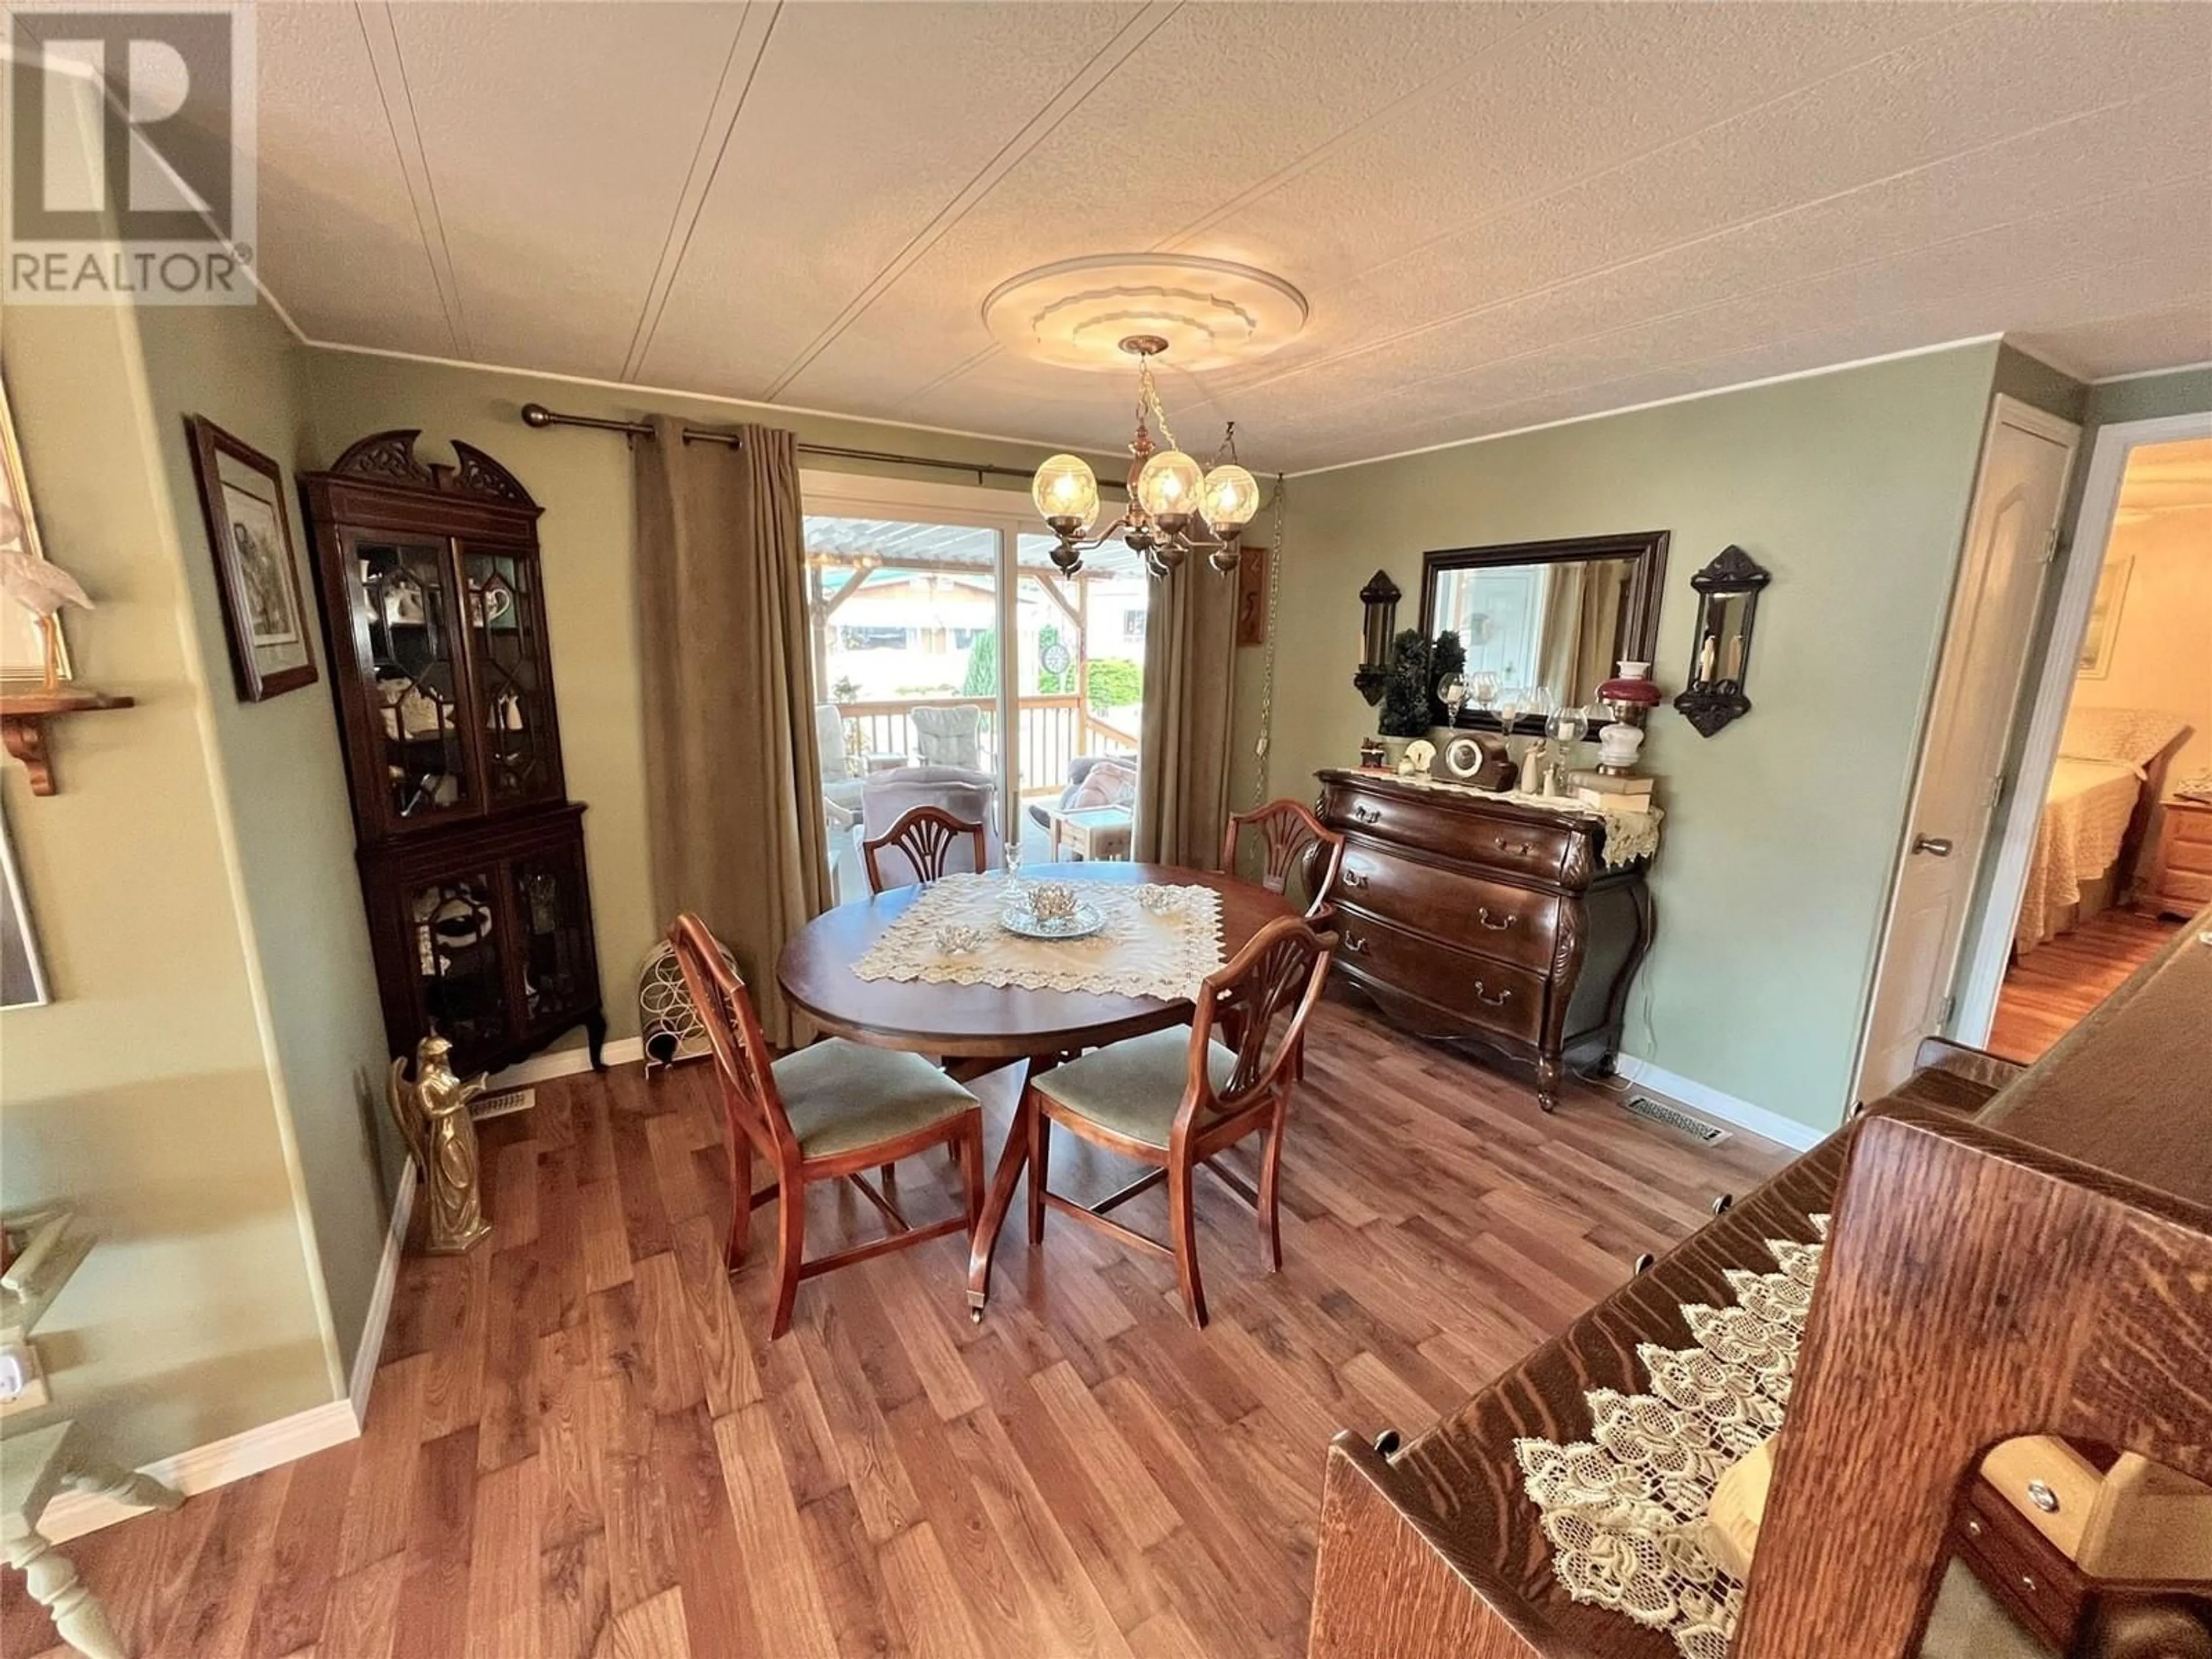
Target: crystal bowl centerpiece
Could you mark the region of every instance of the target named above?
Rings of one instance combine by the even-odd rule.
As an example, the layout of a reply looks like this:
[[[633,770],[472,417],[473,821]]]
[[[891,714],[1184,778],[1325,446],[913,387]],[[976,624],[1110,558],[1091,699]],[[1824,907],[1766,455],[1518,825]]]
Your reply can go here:
[[[1104,925],[1103,913],[1095,905],[1080,898],[1074,885],[1062,882],[1039,882],[1018,893],[1001,912],[1001,924],[1010,932],[1032,939],[1060,940],[1086,938],[1101,931]]]

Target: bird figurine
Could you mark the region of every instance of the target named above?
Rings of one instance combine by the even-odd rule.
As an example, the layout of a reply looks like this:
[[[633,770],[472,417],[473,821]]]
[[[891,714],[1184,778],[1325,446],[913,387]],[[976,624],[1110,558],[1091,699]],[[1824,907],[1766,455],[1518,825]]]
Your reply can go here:
[[[60,678],[60,635],[57,612],[66,604],[90,610],[94,603],[74,577],[58,566],[22,550],[22,520],[14,505],[0,501],[0,592],[30,615],[40,630],[43,650],[43,684],[48,692],[58,689]]]

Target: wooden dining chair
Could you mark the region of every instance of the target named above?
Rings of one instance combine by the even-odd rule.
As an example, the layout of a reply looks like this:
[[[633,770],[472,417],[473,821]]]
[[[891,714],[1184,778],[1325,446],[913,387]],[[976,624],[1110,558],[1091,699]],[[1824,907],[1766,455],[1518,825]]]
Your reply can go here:
[[[987,850],[984,824],[963,819],[943,808],[925,805],[908,809],[883,836],[860,842],[871,891],[880,895],[888,888],[934,881],[951,872],[951,854],[963,836],[970,840],[971,857],[965,870],[976,872],[986,869]],[[914,872],[907,880],[886,879],[878,855],[888,848],[902,855]]]
[[[733,1215],[725,1249],[726,1267],[735,1271],[745,1256],[751,1210],[773,1196],[779,1203],[777,1289],[770,1335],[778,1339],[788,1330],[799,1280],[959,1231],[973,1235],[982,1210],[981,1116],[979,1103],[967,1090],[918,1054],[875,1048],[835,1037],[773,1060],[744,984],[727,965],[701,919],[688,912],[679,916],[667,935],[696,1007],[707,1028],[726,1113]],[[916,1229],[891,1199],[860,1173],[943,1143],[956,1152],[963,1176],[964,1214]],[[884,1216],[892,1231],[885,1237],[811,1261],[805,1260],[805,1188],[810,1182],[848,1180]],[[776,1178],[771,1188],[751,1189],[755,1152],[769,1161]]]
[[[1291,1087],[1290,1062],[1323,983],[1335,938],[1287,916],[1262,927],[1232,960],[1203,982],[1190,1028],[1173,1028],[1115,1043],[1033,1077],[1024,1091],[1016,1132],[1028,1135],[1028,1220],[1031,1244],[1042,1244],[1047,1209],[1060,1211],[1133,1247],[1174,1259],[1185,1311],[1202,1328],[1207,1317],[1196,1252],[1193,1192],[1197,1169],[1206,1168],[1255,1212],[1266,1270],[1281,1267],[1277,1178]],[[1088,1208],[1048,1190],[1050,1129],[1055,1123],[1094,1145],[1152,1166],[1147,1174]],[[1170,1240],[1165,1244],[1110,1218],[1110,1211],[1164,1181],[1168,1187]],[[1263,1134],[1256,1188],[1218,1160],[1230,1146],[1255,1133]]]
[[[1346,836],[1326,825],[1300,802],[1284,797],[1247,813],[1229,816],[1220,866],[1224,872],[1236,875],[1240,840],[1248,829],[1261,833],[1265,854],[1260,884],[1273,893],[1285,893],[1293,872],[1303,872],[1308,884],[1307,921],[1316,921],[1328,904],[1345,857]]]
[[[1305,920],[1323,932],[1333,928],[1334,912],[1332,900],[1346,854],[1346,836],[1325,825],[1310,810],[1294,799],[1282,797],[1245,814],[1231,814],[1228,818],[1222,858],[1223,872],[1236,874],[1240,839],[1248,828],[1261,832],[1264,854],[1261,883],[1269,892],[1285,893],[1293,872],[1302,872],[1309,890]],[[1289,1067],[1292,1082],[1304,1081],[1303,1037],[1291,1048]]]

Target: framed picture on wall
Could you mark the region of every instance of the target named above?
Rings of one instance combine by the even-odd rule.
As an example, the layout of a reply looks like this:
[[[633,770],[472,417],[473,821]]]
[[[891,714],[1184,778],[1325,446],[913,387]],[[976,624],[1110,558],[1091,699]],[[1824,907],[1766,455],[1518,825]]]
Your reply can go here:
[[[21,553],[36,560],[45,558],[4,383],[0,381],[0,553]],[[19,605],[0,603],[0,680],[43,681],[45,669],[44,642],[38,625],[27,611]],[[57,629],[59,678],[65,681],[72,677],[66,641]]]
[[[240,698],[258,702],[315,682],[317,677],[309,637],[312,624],[302,596],[280,466],[202,416],[190,416],[185,422],[222,607],[227,638]]]
[[[2133,561],[2131,556],[2108,560],[2100,571],[2077,665],[2077,678],[2102,678],[2109,676],[2112,653],[2127,584]]]
[[[0,813],[0,1007],[11,1008],[41,1006],[51,999],[17,869],[4,813]]]

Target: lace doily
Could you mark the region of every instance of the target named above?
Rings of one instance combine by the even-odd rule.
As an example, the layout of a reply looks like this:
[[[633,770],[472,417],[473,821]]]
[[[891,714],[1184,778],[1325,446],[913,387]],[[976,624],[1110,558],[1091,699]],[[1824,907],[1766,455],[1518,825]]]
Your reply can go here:
[[[1141,907],[1136,887],[1077,879],[1072,883],[1084,901],[1098,906],[1106,921],[1101,932],[1085,939],[1038,941],[1007,933],[999,924],[1016,883],[1001,873],[949,875],[932,886],[875,941],[852,969],[862,979],[1113,994],[1176,1000],[1194,997],[1200,983],[1223,963],[1219,895],[1212,888],[1193,885],[1167,888],[1176,898],[1170,908],[1156,915]],[[970,952],[947,952],[937,940],[940,929],[973,927],[981,939]]]
[[[1603,830],[1600,860],[1608,867],[1621,866],[1656,854],[1664,811],[1656,805],[1646,811],[1632,812],[1597,807],[1571,797],[1476,789],[1468,785],[1421,775],[1394,775],[1397,782],[1415,788],[1467,795],[1487,801],[1504,801],[1560,816],[1601,821]]]
[[[1778,1273],[1728,1270],[1735,1306],[1687,1305],[1682,1312],[1698,1346],[1673,1352],[1648,1343],[1638,1349],[1653,1392],[1629,1396],[1605,1389],[1589,1392],[1592,1440],[1565,1446],[1538,1439],[1516,1440],[1515,1453],[1553,1553],[1553,1572],[1574,1600],[1616,1610],[1641,1624],[1668,1632],[1686,1659],[1725,1659],[1741,1606],[1742,1589],[1705,1550],[1705,1510],[1721,1474],[1779,1430],[1823,1247],[1770,1239]],[[1814,1230],[1826,1239],[1829,1218],[1812,1216]]]

